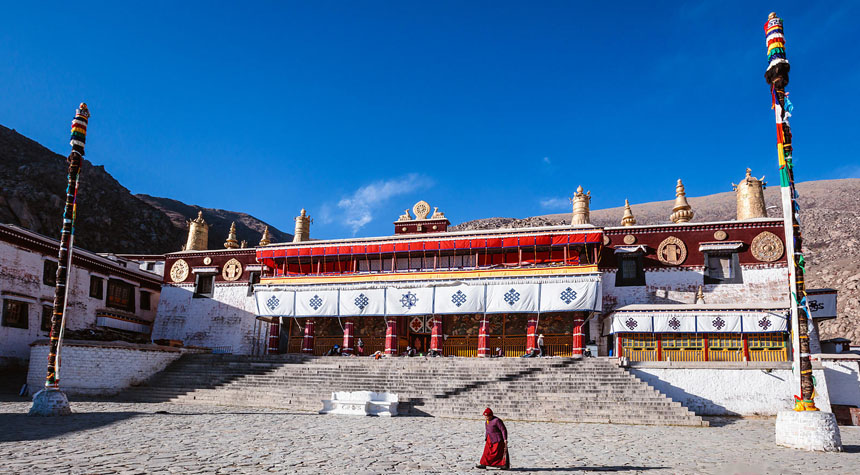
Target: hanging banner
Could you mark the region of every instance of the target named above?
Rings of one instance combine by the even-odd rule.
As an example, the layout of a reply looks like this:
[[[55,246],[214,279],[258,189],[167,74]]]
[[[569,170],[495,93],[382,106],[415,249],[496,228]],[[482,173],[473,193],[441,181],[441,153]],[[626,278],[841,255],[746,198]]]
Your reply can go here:
[[[486,313],[535,313],[539,311],[538,301],[539,291],[539,284],[512,284],[510,285],[487,285],[486,300]]]
[[[362,290],[340,290],[340,296],[339,313],[341,317],[362,316],[379,316],[385,314],[385,289],[364,289]]]
[[[653,326],[651,315],[636,314],[620,313],[614,315],[612,322],[612,333],[633,332],[653,332]]]
[[[385,310],[387,315],[424,315],[433,313],[433,287],[421,288],[402,288],[390,287],[386,289],[386,295]]]
[[[807,302],[812,319],[827,318],[837,318],[837,291],[830,289],[807,289]]]
[[[736,313],[715,313],[713,314],[701,313],[697,315],[697,331],[700,333],[741,333],[741,315]]]
[[[437,286],[435,289],[435,308],[434,313],[439,314],[456,314],[483,313],[485,309],[485,285],[472,286],[466,285],[458,285],[456,286]]]
[[[745,333],[768,332],[784,332],[788,331],[788,320],[785,312],[758,312],[743,314],[742,317],[743,330]]]
[[[599,286],[599,282],[578,282],[576,283],[547,283],[541,284],[540,293],[540,312],[546,312],[598,310],[601,308],[601,299]]]
[[[327,316],[331,317],[338,316],[338,290],[315,291],[311,290],[309,291],[299,291],[295,292],[295,316],[302,317]]]
[[[278,290],[255,290],[256,307],[258,316],[284,316],[288,317],[293,316],[295,293],[292,291]]]
[[[686,333],[696,333],[696,315],[689,313],[682,313],[680,314],[655,314],[653,317],[654,332],[659,333],[671,332]]]

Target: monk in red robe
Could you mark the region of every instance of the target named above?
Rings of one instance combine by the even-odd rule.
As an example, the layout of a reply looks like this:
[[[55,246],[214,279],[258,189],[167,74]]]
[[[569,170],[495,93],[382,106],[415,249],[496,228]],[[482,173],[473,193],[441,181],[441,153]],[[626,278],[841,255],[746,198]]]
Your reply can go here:
[[[505,469],[510,469],[510,463],[508,454],[507,431],[503,421],[494,415],[491,409],[487,408],[483,414],[486,419],[486,440],[483,453],[477,468],[485,468],[489,466]]]

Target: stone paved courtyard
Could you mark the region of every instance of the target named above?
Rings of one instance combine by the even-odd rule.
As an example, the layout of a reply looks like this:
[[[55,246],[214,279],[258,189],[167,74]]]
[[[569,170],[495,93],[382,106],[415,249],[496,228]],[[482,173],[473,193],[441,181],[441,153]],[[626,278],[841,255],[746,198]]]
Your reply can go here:
[[[33,418],[26,416],[29,402],[7,398],[0,405],[0,473],[9,473],[281,473],[484,473],[474,467],[483,446],[482,421],[474,420],[399,417],[387,418],[329,416],[273,410],[167,404],[131,404],[111,402],[73,402],[74,415],[61,418]],[[860,473],[860,427],[841,427],[846,453],[805,453],[774,446],[773,420],[716,420],[707,428],[508,422],[513,470],[528,473],[765,473]]]

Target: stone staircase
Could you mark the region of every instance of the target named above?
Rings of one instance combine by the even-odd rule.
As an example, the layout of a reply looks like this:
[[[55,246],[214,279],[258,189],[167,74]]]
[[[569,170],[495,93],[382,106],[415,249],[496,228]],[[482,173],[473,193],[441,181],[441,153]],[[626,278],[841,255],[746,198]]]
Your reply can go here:
[[[708,423],[618,366],[616,360],[604,358],[569,359],[551,358],[522,359],[518,358],[485,359],[469,358],[388,358],[384,359],[332,357],[310,357],[302,355],[250,356],[186,354],[144,385],[126,390],[120,398],[141,402],[200,403],[233,406],[266,407],[315,412],[322,407],[321,400],[329,398],[331,392],[365,390],[398,393],[401,402],[399,410],[402,414],[466,418],[480,418],[484,408],[490,406],[501,418],[512,420],[702,426]]]

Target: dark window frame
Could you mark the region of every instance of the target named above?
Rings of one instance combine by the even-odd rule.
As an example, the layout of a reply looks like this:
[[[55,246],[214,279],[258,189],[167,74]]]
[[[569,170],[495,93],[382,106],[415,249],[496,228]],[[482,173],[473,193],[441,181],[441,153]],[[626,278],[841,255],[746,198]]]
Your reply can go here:
[[[50,332],[51,328],[51,324],[53,316],[53,305],[42,304],[42,310],[40,330],[47,332]]]
[[[143,290],[139,290],[139,305],[141,310],[151,310],[151,302],[152,292],[147,291]]]
[[[249,284],[248,289],[247,296],[252,296],[254,293],[254,286],[260,282],[261,271],[249,271]]]
[[[616,255],[618,264],[615,276],[615,287],[632,286],[646,286],[646,281],[644,267],[644,261],[642,253],[637,253],[633,255]],[[628,276],[623,273],[623,260],[634,261],[636,266],[635,276]]]
[[[55,287],[56,283],[58,267],[58,262],[50,259],[45,259],[43,262],[43,276],[42,283],[48,286]]]
[[[194,289],[193,298],[212,298],[214,292],[215,274],[205,273],[198,273],[195,277],[195,285]],[[208,291],[202,292],[200,291],[201,287],[201,282],[205,279],[210,282]]]
[[[90,275],[90,282],[89,297],[101,300],[105,298],[104,285],[104,278],[94,275]],[[98,281],[98,286],[94,285],[94,281]]]
[[[106,295],[106,306],[132,312],[135,312],[135,286],[127,282],[117,279],[108,279]]]
[[[29,302],[4,297],[2,307],[2,326],[7,327],[29,330]],[[10,324],[10,318],[13,312],[17,313],[14,321]],[[23,317],[20,315],[22,306],[23,308]],[[17,306],[21,306],[14,310],[12,309]],[[23,324],[18,321],[23,319]]]
[[[703,251],[705,269],[703,283],[712,285],[723,284],[743,284],[743,274],[739,262],[739,254],[735,251]],[[718,278],[710,276],[710,257],[729,257],[731,260],[731,267],[733,276],[729,278]]]

